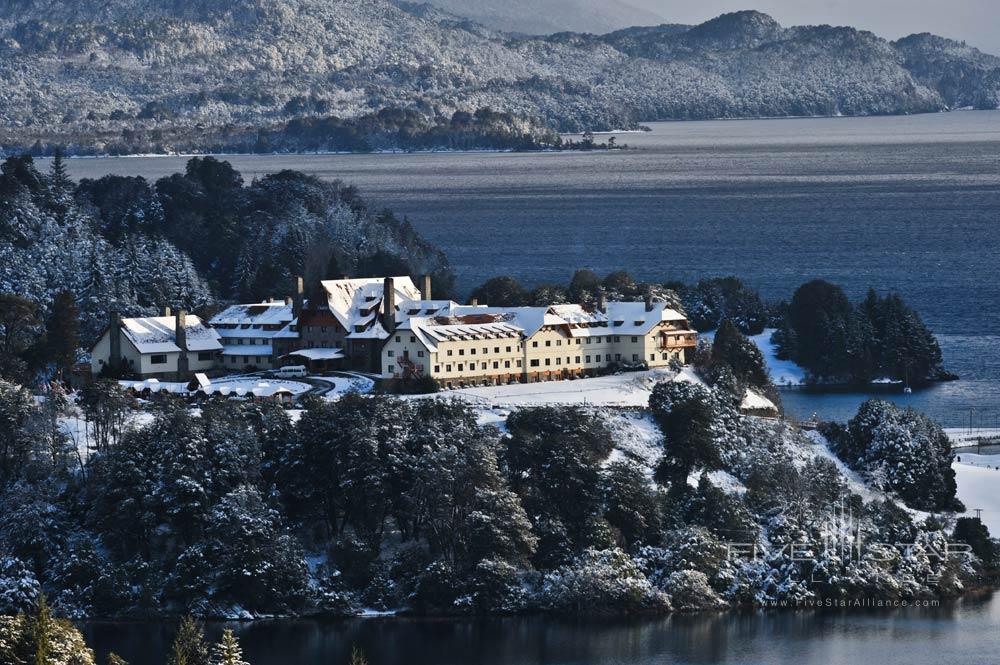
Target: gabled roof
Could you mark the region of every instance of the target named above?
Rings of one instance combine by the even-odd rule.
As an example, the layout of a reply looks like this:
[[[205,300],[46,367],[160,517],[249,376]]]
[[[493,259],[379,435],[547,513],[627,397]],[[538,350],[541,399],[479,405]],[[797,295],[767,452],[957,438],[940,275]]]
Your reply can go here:
[[[327,280],[320,282],[327,295],[327,303],[330,311],[347,332],[347,337],[383,339],[389,336],[378,319],[382,310],[384,282],[384,278],[356,278],[339,280]],[[420,292],[408,276],[392,277],[393,281],[398,313],[400,304],[409,301],[419,301],[421,297]]]
[[[181,352],[181,349],[176,345],[175,324],[175,316],[163,317],[128,318],[121,321],[121,329],[123,334],[141,354]],[[185,315],[186,346],[188,351],[216,351],[222,349],[218,333],[205,325],[199,317],[194,315]]]
[[[241,304],[233,305],[215,315],[210,321],[209,325],[285,325],[294,319],[293,306],[284,302],[261,302],[263,303]]]

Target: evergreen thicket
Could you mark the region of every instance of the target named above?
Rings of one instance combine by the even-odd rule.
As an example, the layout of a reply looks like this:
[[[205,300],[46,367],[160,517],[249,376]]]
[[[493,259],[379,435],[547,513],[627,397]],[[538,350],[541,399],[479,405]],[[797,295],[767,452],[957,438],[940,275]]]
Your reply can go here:
[[[871,289],[862,303],[852,304],[840,288],[822,280],[814,280],[799,287],[788,305],[784,321],[773,337],[782,357],[791,359],[808,370],[811,376],[818,381],[865,384],[877,379],[889,378],[913,386],[954,377],[944,370],[941,352],[936,339],[915,311],[906,305],[898,294],[881,297]]]

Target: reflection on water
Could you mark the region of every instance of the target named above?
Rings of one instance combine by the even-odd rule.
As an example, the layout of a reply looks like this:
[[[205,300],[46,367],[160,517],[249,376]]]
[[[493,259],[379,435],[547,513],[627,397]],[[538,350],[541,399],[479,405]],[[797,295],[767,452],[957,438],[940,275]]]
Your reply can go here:
[[[967,599],[940,608],[911,608],[879,612],[865,611],[814,612],[810,611],[750,612],[624,619],[561,619],[545,617],[523,617],[470,620],[422,619],[288,620],[235,624],[247,658],[253,665],[346,664],[353,644],[362,647],[372,665],[669,665],[722,663],[736,665],[764,665],[792,663],[799,665],[847,665],[906,662],[911,665],[982,665],[1000,650],[1000,635],[996,629],[1000,615],[1000,604],[992,597]],[[150,623],[92,623],[82,626],[89,642],[97,647],[100,656],[113,649],[135,665],[163,662],[172,634],[172,626]],[[209,625],[210,638],[216,638],[224,625]]]

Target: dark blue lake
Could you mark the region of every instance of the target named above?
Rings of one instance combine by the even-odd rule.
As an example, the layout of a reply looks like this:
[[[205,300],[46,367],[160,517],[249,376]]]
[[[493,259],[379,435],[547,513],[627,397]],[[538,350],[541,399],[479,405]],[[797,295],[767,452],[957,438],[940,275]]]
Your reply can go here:
[[[980,665],[994,661],[1000,649],[1000,604],[992,598],[970,598],[948,606],[877,611],[866,610],[753,612],[624,619],[569,619],[526,617],[462,620],[366,619],[343,621],[297,620],[231,624],[243,644],[245,658],[254,665],[347,665],[353,645],[362,649],[371,665],[853,665],[861,663],[906,663],[910,665]],[[133,665],[161,665],[165,660],[175,626],[155,623],[89,623],[82,626],[87,642],[96,647],[100,659],[113,649]],[[207,633],[216,640],[224,625],[210,623]]]
[[[941,340],[947,364],[962,380],[908,396],[892,395],[955,427],[972,421],[990,425],[1000,417],[1000,280],[1000,112],[960,112],[903,117],[845,118],[655,123],[651,133],[618,135],[618,140],[637,149],[621,152],[520,154],[506,153],[250,156],[229,157],[247,178],[283,168],[294,168],[355,183],[371,201],[406,216],[421,233],[448,253],[463,292],[493,275],[511,274],[527,283],[566,282],[576,268],[588,267],[603,273],[624,267],[642,279],[693,279],[736,274],[771,298],[788,298],[796,285],[818,276],[842,285],[852,297],[861,297],[871,285],[881,291],[898,291],[921,312]],[[72,175],[93,177],[112,172],[157,177],[182,169],[185,157],[72,160]],[[852,414],[863,395],[786,394],[786,403],[792,414],[843,418]]]

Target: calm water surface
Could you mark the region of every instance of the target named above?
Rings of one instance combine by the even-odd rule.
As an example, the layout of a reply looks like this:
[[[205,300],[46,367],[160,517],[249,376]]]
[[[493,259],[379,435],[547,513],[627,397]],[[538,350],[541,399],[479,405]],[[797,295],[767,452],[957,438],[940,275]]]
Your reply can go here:
[[[370,200],[408,217],[421,233],[448,253],[463,292],[495,274],[512,274],[531,284],[547,281],[566,283],[574,270],[585,266],[603,273],[624,267],[643,279],[691,281],[710,276],[739,275],[770,298],[788,298],[797,285],[816,276],[836,282],[857,299],[870,287],[899,292],[919,310],[940,338],[948,367],[963,380],[895,399],[925,410],[951,426],[1000,418],[1000,280],[1000,112],[967,112],[898,117],[656,123],[651,133],[618,136],[636,150],[606,153],[454,153],[376,155],[236,156],[229,158],[248,178],[288,167],[355,183]],[[111,172],[156,178],[182,169],[186,158],[72,159],[70,169],[75,177],[95,177]],[[793,414],[848,418],[864,395],[814,395],[798,392],[786,395],[786,405]]]
[[[353,644],[362,648],[372,665],[782,665],[844,665],[905,663],[909,665],[981,665],[996,662],[1000,647],[1000,602],[993,598],[963,600],[952,606],[932,609],[912,608],[882,612],[867,611],[743,613],[621,620],[565,620],[537,617],[467,620],[370,619],[345,621],[279,621],[232,625],[244,646],[244,657],[254,665],[346,665]],[[175,629],[161,624],[86,624],[81,626],[89,643],[96,647],[100,659],[111,649],[135,665],[162,665]],[[224,625],[209,625],[210,638],[216,639]]]

